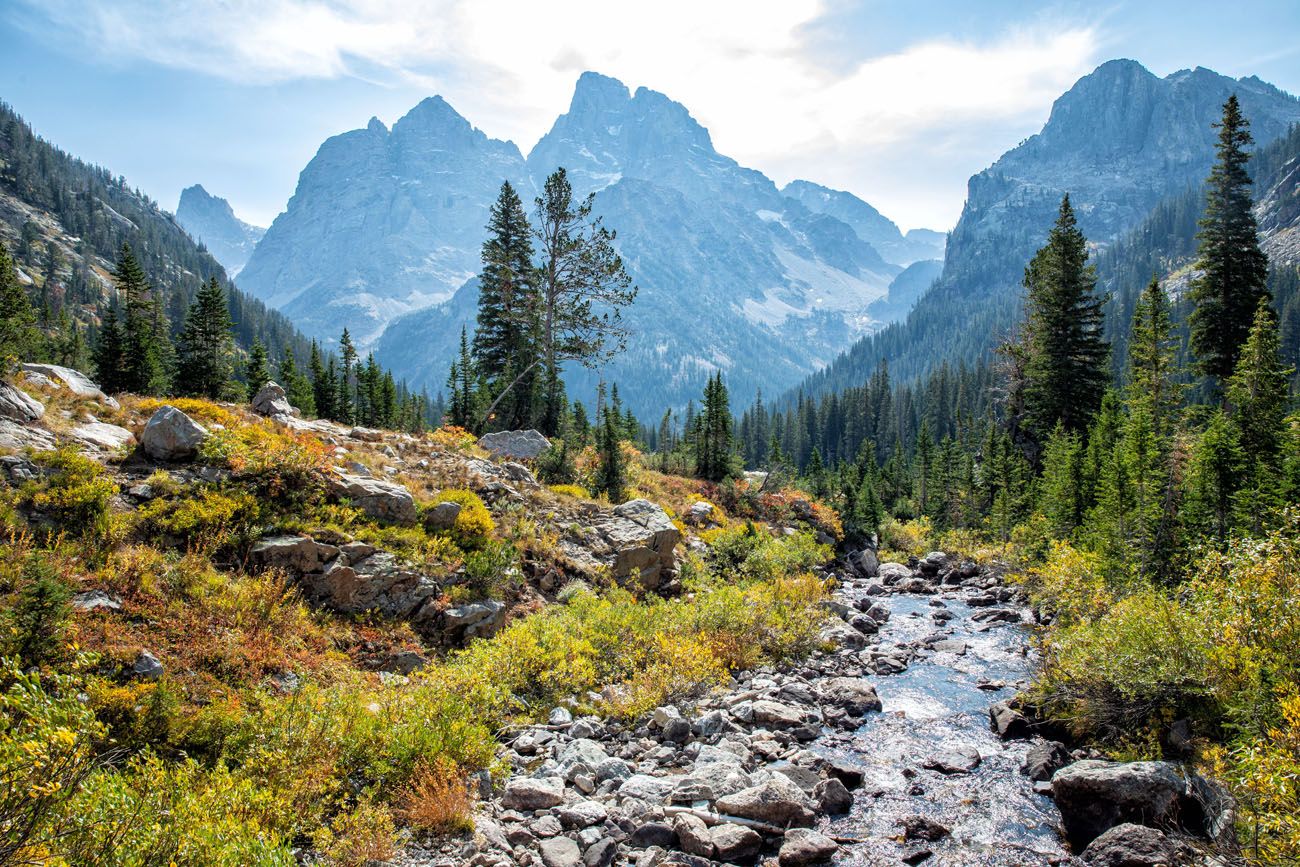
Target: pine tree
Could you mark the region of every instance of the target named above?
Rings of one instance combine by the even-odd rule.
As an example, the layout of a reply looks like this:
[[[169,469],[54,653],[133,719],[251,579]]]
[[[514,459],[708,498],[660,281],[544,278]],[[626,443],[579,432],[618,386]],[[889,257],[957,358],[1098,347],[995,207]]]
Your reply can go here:
[[[696,476],[711,481],[720,481],[729,475],[734,442],[733,433],[733,420],[730,408],[728,391],[719,372],[709,378],[705,389],[703,410],[696,420]]]
[[[0,365],[2,374],[15,363],[31,357],[40,340],[40,335],[35,326],[35,314],[26,291],[18,282],[14,263],[4,246],[0,242]]]
[[[934,457],[934,442],[931,434],[928,420],[922,420],[916,443],[915,452],[914,469],[916,480],[916,501],[919,514],[926,514],[929,506],[929,486]]]
[[[221,397],[231,375],[233,350],[232,321],[224,290],[214,276],[200,289],[188,312],[180,341],[177,375],[178,384],[184,394],[214,399]]]
[[[1226,546],[1233,523],[1233,506],[1246,456],[1241,446],[1240,437],[1236,427],[1223,411],[1216,411],[1193,449],[1187,481],[1186,504],[1184,513],[1188,527],[1202,536],[1213,539],[1221,549]]]
[[[471,430],[477,423],[476,410],[477,406],[476,387],[478,380],[478,374],[474,360],[470,350],[466,329],[462,328],[458,358],[451,368],[447,385],[451,392],[448,408],[449,421],[453,425]]]
[[[1076,431],[1067,431],[1061,421],[1047,440],[1044,448],[1040,495],[1040,508],[1055,538],[1068,539],[1083,522],[1085,507],[1083,472],[1083,448],[1080,436]]]
[[[1201,371],[1222,385],[1232,375],[1240,347],[1244,344],[1261,299],[1267,296],[1268,261],[1258,242],[1256,222],[1252,211],[1251,180],[1247,170],[1249,155],[1244,148],[1252,143],[1248,122],[1242,114],[1235,93],[1224,104],[1216,148],[1217,159],[1208,179],[1205,211],[1198,236],[1198,267],[1203,273],[1193,282],[1190,294],[1195,306],[1191,316],[1191,344]]]
[[[122,330],[121,389],[141,394],[162,394],[168,390],[166,358],[169,353],[166,344],[168,339],[164,329],[165,322],[152,296],[152,289],[130,246],[123,244],[113,273],[118,295],[122,302],[125,313]]]
[[[333,419],[335,415],[334,399],[336,392],[335,377],[332,372],[326,371],[317,341],[313,340],[311,346],[309,365],[313,402],[315,413],[319,418]]]
[[[335,420],[350,424],[356,422],[356,381],[355,370],[358,359],[358,354],[348,330],[345,326],[340,338],[341,369],[337,371],[338,383],[336,387]]]
[[[1109,379],[1107,369],[1108,346],[1102,334],[1102,300],[1096,293],[1094,268],[1087,264],[1086,239],[1078,228],[1068,194],[1061,202],[1058,218],[1045,243],[1027,267],[1024,282],[1028,293],[1023,398],[1027,423],[1041,443],[1060,422],[1067,431],[1083,431],[1098,408]]]
[[[268,355],[265,347],[260,340],[255,340],[250,351],[246,367],[247,400],[251,401],[257,393],[271,378]]]
[[[603,413],[604,418],[598,436],[598,448],[600,461],[596,475],[594,493],[605,493],[611,502],[618,503],[623,501],[626,485],[626,462],[622,450],[620,438],[621,424],[616,414],[608,408]]]
[[[1249,461],[1238,499],[1239,523],[1256,533],[1262,531],[1266,522],[1283,504],[1279,482],[1282,447],[1287,438],[1286,418],[1291,370],[1284,367],[1280,357],[1280,340],[1276,318],[1266,298],[1261,300],[1234,373],[1228,383],[1227,396],[1242,448]]]
[[[1147,410],[1157,441],[1163,441],[1173,432],[1174,416],[1185,389],[1177,380],[1176,352],[1178,343],[1174,337],[1168,297],[1154,275],[1135,307],[1129,336],[1129,385],[1125,399],[1131,412],[1142,406]]]
[[[531,426],[537,413],[540,356],[541,306],[529,226],[520,197],[508,181],[502,184],[498,198],[491,210],[487,238],[481,249],[480,294],[473,348],[474,359],[485,380],[493,402],[488,411],[496,416],[492,427],[514,429]]]
[[[311,417],[316,415],[314,384],[298,367],[292,346],[286,345],[283,350],[280,368],[280,377],[286,392],[286,396],[292,406],[297,407],[304,416]],[[318,356],[315,360],[316,365],[320,364]]]
[[[565,399],[560,373],[560,363],[572,360],[592,368],[625,348],[627,333],[621,318],[621,309],[632,303],[637,293],[614,246],[616,234],[602,225],[599,217],[591,218],[594,193],[576,204],[564,168],[558,168],[545,181],[543,196],[535,199],[537,214],[533,229],[541,262],[539,273],[541,338],[543,365],[543,402],[540,423],[544,434],[556,434],[564,417]]]
[[[125,389],[126,379],[124,367],[125,340],[114,308],[110,305],[104,314],[93,353],[94,365],[99,386],[105,393],[112,394],[119,393]]]

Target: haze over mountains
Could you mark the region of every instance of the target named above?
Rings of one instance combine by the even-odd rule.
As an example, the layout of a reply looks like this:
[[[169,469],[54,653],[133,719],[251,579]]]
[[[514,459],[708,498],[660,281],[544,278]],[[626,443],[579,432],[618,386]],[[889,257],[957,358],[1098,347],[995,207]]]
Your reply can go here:
[[[529,204],[550,171],[564,165],[577,194],[596,193],[595,212],[619,233],[618,246],[641,293],[627,317],[633,331],[628,350],[598,375],[621,384],[634,410],[643,414],[686,404],[713,370],[722,370],[739,400],[804,384],[809,391],[835,390],[860,382],[885,358],[897,377],[918,376],[942,360],[973,359],[1003,336],[1018,314],[1022,266],[1044,239],[1063,193],[1070,192],[1085,235],[1101,246],[1139,223],[1163,198],[1202,181],[1213,157],[1214,121],[1227,94],[1237,92],[1259,144],[1276,139],[1300,118],[1300,101],[1254,77],[1235,80],[1199,67],[1159,78],[1131,59],[1106,62],[1058,99],[1044,128],[969,180],[967,205],[950,238],[927,229],[907,232],[852,194],[799,179],[780,189],[765,176],[715,151],[708,133],[683,106],[662,94],[589,72],[579,78],[570,106],[526,157],[512,143],[490,139],[438,96],[423,101],[389,129],[378,121],[328,140],[301,174],[297,191],[240,272],[240,286],[286,313],[309,334],[331,342],[347,323],[356,339],[417,388],[441,389],[462,326],[473,326],[482,231],[501,179],[509,179]],[[598,373],[569,371],[570,391],[588,399]]]
[[[826,362],[857,336],[880,324],[868,311],[907,264],[943,252],[940,233],[902,233],[874,209],[844,192],[822,202],[811,183],[783,192],[766,176],[716,152],[707,131],[680,104],[644,87],[634,93],[615,79],[587,72],[578,81],[569,110],[524,158],[514,144],[490,139],[438,97],[423,101],[389,129],[379,122],[329,139],[301,174],[297,191],[240,274],[240,285],[286,313],[307,332],[324,340],[336,339],[344,322],[358,340],[418,387],[441,388],[462,325],[472,320],[477,289],[474,283],[488,210],[503,179],[511,180],[529,205],[551,170],[564,165],[577,194],[597,193],[595,212],[619,233],[618,246],[641,293],[627,317],[633,331],[628,350],[602,373],[623,385],[638,412],[685,404],[709,374],[721,368],[739,393],[786,388]],[[572,370],[570,389],[588,398],[596,374]]]
[[[233,279],[242,269],[266,230],[239,220],[235,215],[228,201],[210,194],[199,184],[183,189],[175,215],[178,223],[195,239],[201,241],[226,270]]]

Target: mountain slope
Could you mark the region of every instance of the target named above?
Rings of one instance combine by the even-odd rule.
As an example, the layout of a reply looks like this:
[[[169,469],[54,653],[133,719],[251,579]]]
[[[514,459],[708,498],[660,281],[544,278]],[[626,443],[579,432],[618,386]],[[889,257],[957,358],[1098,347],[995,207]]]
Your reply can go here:
[[[795,180],[782,189],[782,194],[798,201],[811,211],[833,216],[852,227],[859,237],[873,246],[887,261],[904,267],[921,260],[943,258],[945,234],[926,229],[914,229],[903,235],[895,224],[869,204],[848,192],[834,190],[805,180]]]
[[[781,390],[826,362],[840,347],[874,325],[865,308],[884,293],[899,271],[845,223],[832,216],[814,212],[782,194],[768,178],[715,151],[708,133],[683,106],[645,87],[633,93],[616,80],[589,72],[579,78],[570,107],[528,155],[527,171],[536,190],[555,167],[564,165],[577,194],[596,193],[595,211],[618,233],[617,245],[641,293],[625,317],[632,330],[628,350],[599,374],[575,368],[566,374],[572,394],[590,400],[600,375],[619,383],[632,408],[641,415],[694,399],[713,370],[724,370],[734,393],[745,399],[760,389]],[[472,325],[475,290],[470,285],[448,303],[394,320],[378,343],[378,357],[419,384],[441,386],[462,325]]]
[[[227,200],[210,194],[199,184],[182,190],[176,213],[176,220],[194,239],[200,241],[221,264],[233,279],[243,267],[266,230],[246,223],[237,218]]]
[[[1235,80],[1201,68],[1159,78],[1131,60],[1104,63],[1056,101],[1043,131],[1007,153],[988,169],[972,177],[961,219],[949,237],[942,276],[903,322],[862,340],[803,385],[804,391],[836,391],[863,382],[883,359],[888,361],[893,376],[910,379],[922,375],[943,360],[973,360],[1004,337],[1019,315],[1023,267],[1045,238],[1063,194],[1069,191],[1082,229],[1093,243],[1104,245],[1136,224],[1165,197],[1202,182],[1213,160],[1216,121],[1229,94],[1237,92],[1257,142],[1268,142],[1281,136],[1300,115],[1300,101],[1254,77]]]
[[[475,128],[438,96],[422,101],[389,130],[375,118],[367,127],[329,138],[301,174],[294,196],[266,233],[239,277],[241,286],[291,317],[307,334],[327,340],[336,339],[344,324],[362,345],[373,343],[392,318],[446,300],[478,270],[479,250],[490,207],[504,178],[520,185],[525,200],[532,199],[521,154],[513,143],[494,140]]]
[[[199,285],[214,275],[226,286],[239,346],[249,348],[256,339],[273,348],[290,347],[304,359],[310,344],[285,316],[235,288],[216,259],[195,242],[170,214],[108,170],[80,161],[35,135],[28,124],[8,106],[0,102],[0,237],[15,255],[21,276],[39,303],[94,331],[113,293],[110,274],[122,243],[129,243],[151,283],[161,292],[166,313],[177,330]]]

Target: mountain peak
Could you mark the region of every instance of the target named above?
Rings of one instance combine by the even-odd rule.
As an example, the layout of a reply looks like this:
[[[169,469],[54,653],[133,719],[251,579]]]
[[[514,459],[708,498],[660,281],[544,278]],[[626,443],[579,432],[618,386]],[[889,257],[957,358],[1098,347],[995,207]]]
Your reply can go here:
[[[200,184],[195,184],[182,190],[176,213],[176,221],[194,238],[201,241],[232,277],[239,272],[247,261],[255,244],[262,236],[264,229],[247,224],[237,218],[227,200],[211,194]]]
[[[388,130],[387,126],[376,116],[372,116],[367,125],[366,129],[372,133],[387,134]]]
[[[617,79],[592,71],[585,71],[579,77],[576,83],[570,106],[569,113],[597,110],[606,110],[620,106],[631,100],[631,94],[627,86]]]

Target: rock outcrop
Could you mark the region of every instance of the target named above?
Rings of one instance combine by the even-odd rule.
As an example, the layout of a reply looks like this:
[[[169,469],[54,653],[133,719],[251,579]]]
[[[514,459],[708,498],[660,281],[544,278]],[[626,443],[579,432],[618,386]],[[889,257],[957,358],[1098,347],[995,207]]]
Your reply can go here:
[[[38,420],[44,415],[45,407],[41,402],[25,392],[6,382],[0,380],[0,419],[4,419],[22,424],[26,424]]]
[[[399,524],[414,524],[418,515],[414,499],[404,485],[354,474],[335,468],[335,472],[326,478],[332,495],[353,505],[374,519]]]
[[[279,420],[301,416],[298,408],[292,406],[283,387],[272,381],[268,381],[258,391],[251,401],[252,409],[260,415]]]
[[[550,441],[538,431],[530,429],[521,431],[503,431],[486,434],[478,440],[478,445],[497,457],[531,460],[536,458],[550,447]]]
[[[78,397],[94,399],[114,408],[118,407],[117,401],[108,396],[92,381],[88,377],[76,370],[58,365],[35,363],[23,363],[21,367],[25,374],[42,377],[44,381],[67,389]]]
[[[681,533],[661,507],[643,498],[624,503],[603,514],[594,517],[579,539],[567,538],[561,541],[561,549],[579,564],[591,568],[607,567],[616,579],[624,583],[632,583],[644,590],[657,590],[676,575],[676,546],[681,538]]]
[[[147,455],[154,460],[168,462],[192,459],[197,453],[199,447],[209,436],[208,430],[176,407],[165,405],[158,408],[146,424],[140,438],[141,445]]]

